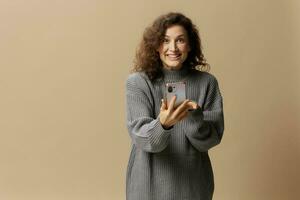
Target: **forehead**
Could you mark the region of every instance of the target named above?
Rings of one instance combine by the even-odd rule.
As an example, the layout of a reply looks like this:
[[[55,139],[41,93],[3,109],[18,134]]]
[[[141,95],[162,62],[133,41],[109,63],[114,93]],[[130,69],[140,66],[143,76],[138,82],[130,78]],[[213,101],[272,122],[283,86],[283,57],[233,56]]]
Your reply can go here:
[[[180,25],[174,25],[166,29],[165,36],[169,37],[173,37],[175,38],[181,36],[185,36],[186,38],[187,34],[187,33],[184,27]]]

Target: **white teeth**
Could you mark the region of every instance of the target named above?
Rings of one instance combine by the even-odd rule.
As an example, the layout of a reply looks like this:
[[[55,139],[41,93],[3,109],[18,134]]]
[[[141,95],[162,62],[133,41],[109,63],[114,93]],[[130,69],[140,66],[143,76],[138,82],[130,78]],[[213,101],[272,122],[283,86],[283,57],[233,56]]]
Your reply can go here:
[[[168,59],[172,61],[176,61],[180,59],[180,55],[168,55]]]
[[[179,54],[177,55],[167,55],[172,58],[176,58],[180,56]]]

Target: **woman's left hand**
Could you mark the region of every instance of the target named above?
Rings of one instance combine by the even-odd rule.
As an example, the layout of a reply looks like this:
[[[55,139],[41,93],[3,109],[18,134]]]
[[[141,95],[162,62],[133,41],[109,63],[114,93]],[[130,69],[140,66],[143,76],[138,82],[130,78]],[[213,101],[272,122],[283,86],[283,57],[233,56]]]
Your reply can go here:
[[[189,105],[190,109],[191,110],[195,110],[201,107],[195,102],[191,100],[188,101],[190,102],[186,103]]]

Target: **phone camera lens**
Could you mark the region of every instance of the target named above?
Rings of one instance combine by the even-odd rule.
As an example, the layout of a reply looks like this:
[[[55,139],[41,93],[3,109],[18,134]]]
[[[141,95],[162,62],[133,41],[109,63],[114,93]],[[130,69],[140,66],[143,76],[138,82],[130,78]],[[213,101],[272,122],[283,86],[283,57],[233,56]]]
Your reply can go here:
[[[173,92],[173,90],[172,86],[170,86],[169,85],[168,90],[169,93]]]

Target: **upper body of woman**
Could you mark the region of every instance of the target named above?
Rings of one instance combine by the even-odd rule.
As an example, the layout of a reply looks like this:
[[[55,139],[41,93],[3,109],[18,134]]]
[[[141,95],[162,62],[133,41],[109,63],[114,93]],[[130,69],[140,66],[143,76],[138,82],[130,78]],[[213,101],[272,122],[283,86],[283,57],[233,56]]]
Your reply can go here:
[[[219,88],[217,79],[210,73],[196,69],[200,66],[207,67],[201,48],[201,41],[196,27],[189,18],[180,13],[171,12],[157,18],[150,27],[145,30],[142,41],[136,55],[134,73],[130,74],[126,82],[126,100],[127,122],[128,131],[132,142],[132,146],[127,169],[126,182],[126,200],[208,200],[212,199],[214,188],[214,177],[208,153],[209,149],[220,143],[223,135],[224,128],[223,105],[222,98]],[[176,96],[169,103],[164,100],[166,83],[184,81],[186,85],[186,100],[179,105],[175,107]]]

